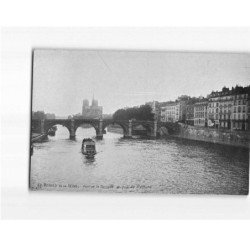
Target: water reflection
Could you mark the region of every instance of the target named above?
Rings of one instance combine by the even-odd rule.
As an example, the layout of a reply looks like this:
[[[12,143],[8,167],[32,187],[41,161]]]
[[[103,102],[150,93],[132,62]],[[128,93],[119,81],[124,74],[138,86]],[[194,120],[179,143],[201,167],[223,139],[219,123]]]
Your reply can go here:
[[[88,158],[84,156],[82,156],[83,164],[83,165],[87,164],[85,165],[95,165],[92,163],[95,163],[95,158]]]

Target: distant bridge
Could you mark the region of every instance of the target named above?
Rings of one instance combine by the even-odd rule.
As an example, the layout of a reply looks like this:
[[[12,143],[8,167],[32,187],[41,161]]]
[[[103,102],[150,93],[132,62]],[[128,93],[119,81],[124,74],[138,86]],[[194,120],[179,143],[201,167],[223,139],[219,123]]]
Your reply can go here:
[[[123,138],[132,138],[132,132],[136,127],[140,125],[147,130],[147,135],[151,138],[156,138],[158,133],[162,128],[170,134],[174,133],[178,130],[179,126],[177,123],[166,122],[150,121],[128,120],[100,119],[47,119],[43,120],[37,119],[32,119],[32,129],[38,130],[42,134],[48,134],[48,132],[53,126],[57,125],[61,125],[67,128],[71,139],[75,139],[76,133],[77,128],[84,124],[88,124],[92,126],[96,132],[96,139],[103,139],[103,131],[110,125],[119,125],[123,130]]]

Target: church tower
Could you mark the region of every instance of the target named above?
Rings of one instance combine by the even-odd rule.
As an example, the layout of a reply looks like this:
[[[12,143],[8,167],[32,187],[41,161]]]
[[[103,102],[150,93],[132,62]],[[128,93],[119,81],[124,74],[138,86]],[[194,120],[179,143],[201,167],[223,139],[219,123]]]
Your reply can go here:
[[[92,102],[92,107],[98,107],[98,100],[96,100],[94,99],[94,95],[93,93]]]

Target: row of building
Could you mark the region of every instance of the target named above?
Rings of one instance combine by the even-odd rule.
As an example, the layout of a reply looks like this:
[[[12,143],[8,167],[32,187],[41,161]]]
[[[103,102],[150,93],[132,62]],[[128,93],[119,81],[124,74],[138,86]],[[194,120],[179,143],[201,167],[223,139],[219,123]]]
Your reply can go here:
[[[249,130],[250,126],[250,86],[244,87],[235,86],[237,87],[230,89],[225,87],[220,91],[213,92],[207,96],[207,98],[199,97],[201,98],[193,98],[186,96],[181,96],[175,101],[171,101],[162,103],[158,102],[154,102],[146,103],[150,105],[158,120],[165,122],[182,122],[189,125],[206,127],[223,128],[233,130]]]

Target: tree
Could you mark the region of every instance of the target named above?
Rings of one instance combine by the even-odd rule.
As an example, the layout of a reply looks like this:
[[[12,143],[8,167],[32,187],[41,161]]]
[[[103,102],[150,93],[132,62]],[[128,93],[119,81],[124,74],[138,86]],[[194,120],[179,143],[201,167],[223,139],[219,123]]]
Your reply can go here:
[[[133,107],[125,109],[120,109],[115,112],[113,116],[113,119],[116,120],[129,120],[133,119],[140,120],[150,120],[150,121],[154,120],[154,113],[153,115],[151,106],[147,105],[142,105],[139,107]]]
[[[190,99],[191,97],[187,95],[183,95],[179,96],[177,100],[180,101],[186,101]]]
[[[35,111],[37,112],[32,112],[32,118],[35,119],[41,119],[39,120],[45,119],[45,115],[44,111]]]
[[[228,89],[225,85],[222,89],[222,92],[225,93],[225,92],[229,92],[229,87]]]

